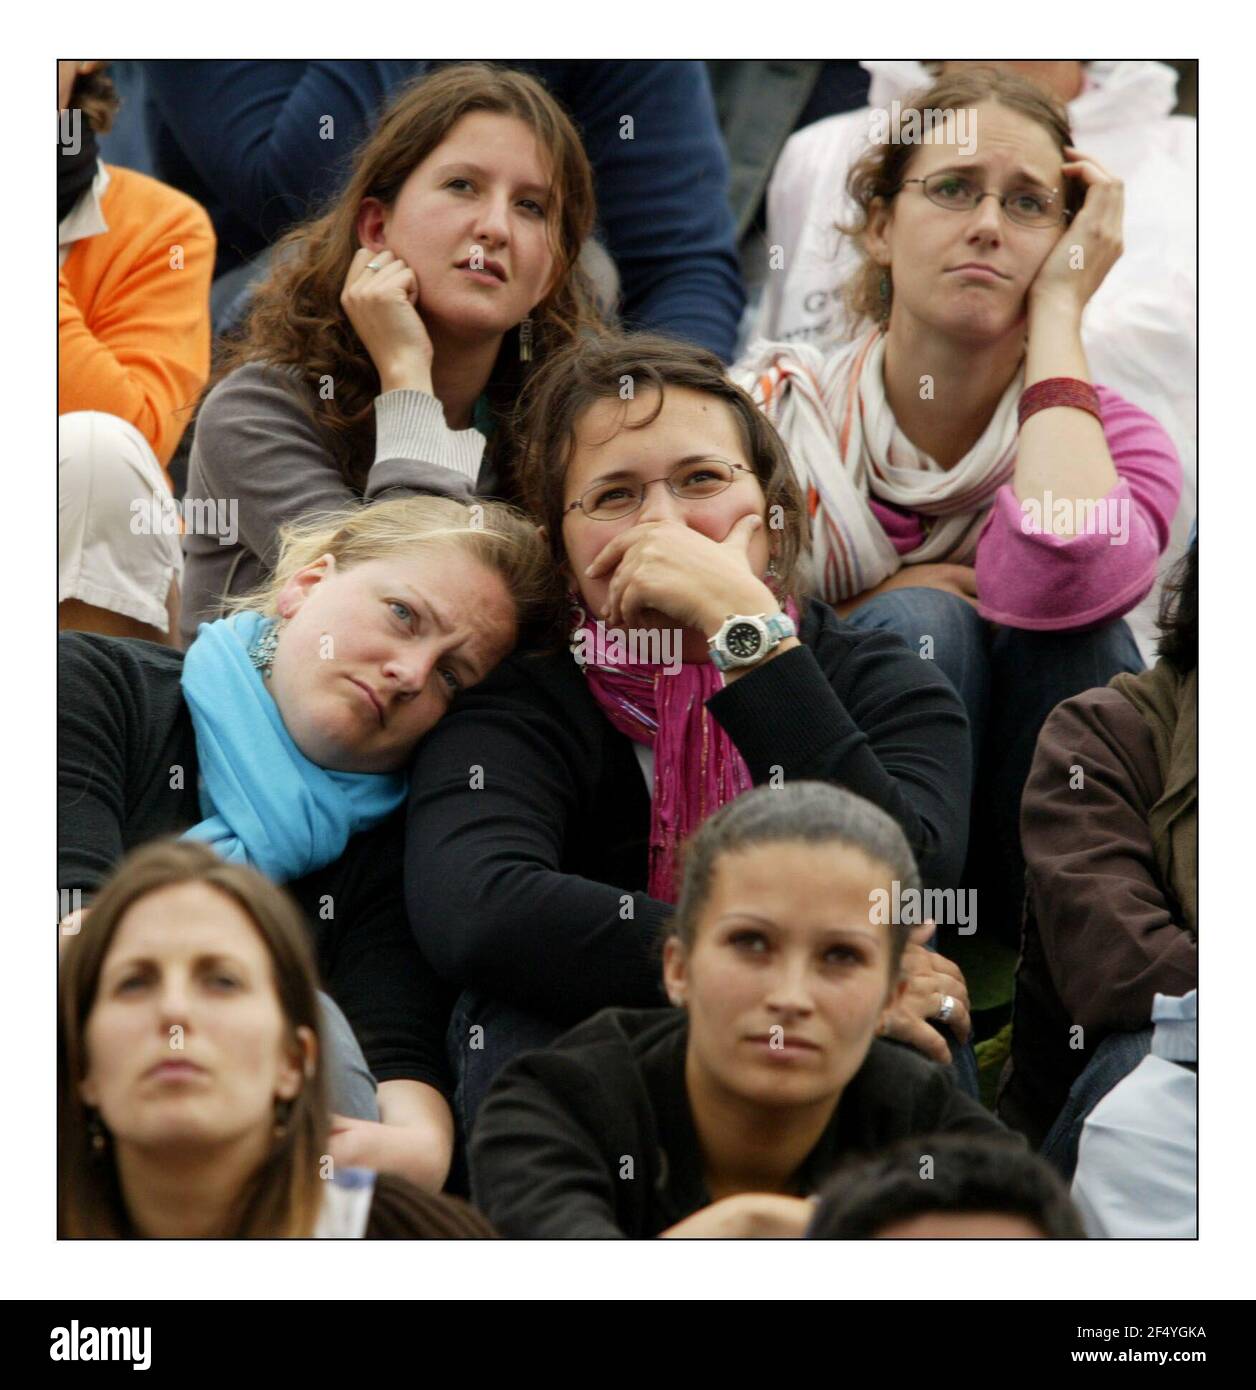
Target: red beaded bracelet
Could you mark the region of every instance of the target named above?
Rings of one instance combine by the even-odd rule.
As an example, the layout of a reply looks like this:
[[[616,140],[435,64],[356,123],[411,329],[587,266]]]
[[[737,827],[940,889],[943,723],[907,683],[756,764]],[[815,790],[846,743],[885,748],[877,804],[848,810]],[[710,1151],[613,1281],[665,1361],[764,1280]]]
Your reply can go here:
[[[1021,394],[1018,409],[1018,424],[1022,427],[1027,419],[1038,411],[1059,406],[1066,406],[1086,410],[1101,420],[1097,391],[1091,384],[1075,378],[1057,377],[1042,380],[1027,388]]]

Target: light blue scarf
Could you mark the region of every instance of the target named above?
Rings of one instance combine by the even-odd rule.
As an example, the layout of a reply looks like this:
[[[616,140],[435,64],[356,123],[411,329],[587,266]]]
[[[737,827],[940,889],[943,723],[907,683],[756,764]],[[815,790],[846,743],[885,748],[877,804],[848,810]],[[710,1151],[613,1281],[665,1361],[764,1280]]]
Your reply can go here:
[[[296,879],[339,858],[352,835],[382,820],[401,804],[407,789],[403,774],[361,774],[327,770],[311,762],[297,747],[248,652],[270,622],[259,613],[247,611],[201,626],[184,659],[181,685],[194,725],[200,771],[199,799],[203,819],[183,837],[207,842],[224,860],[251,865],[277,883]]]

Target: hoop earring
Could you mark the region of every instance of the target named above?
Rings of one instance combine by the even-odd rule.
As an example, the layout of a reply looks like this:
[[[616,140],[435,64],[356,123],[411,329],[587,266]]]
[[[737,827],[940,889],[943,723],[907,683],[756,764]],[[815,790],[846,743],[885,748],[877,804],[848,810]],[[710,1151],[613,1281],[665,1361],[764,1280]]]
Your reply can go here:
[[[524,363],[531,362],[533,353],[533,321],[530,313],[521,322],[519,328],[519,360]]]

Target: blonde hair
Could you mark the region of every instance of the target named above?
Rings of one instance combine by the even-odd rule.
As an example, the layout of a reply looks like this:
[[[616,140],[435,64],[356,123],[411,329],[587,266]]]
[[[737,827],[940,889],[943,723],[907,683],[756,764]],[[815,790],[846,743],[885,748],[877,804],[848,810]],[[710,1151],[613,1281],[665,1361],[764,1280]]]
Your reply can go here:
[[[443,496],[427,495],[390,500],[337,513],[311,514],[280,529],[278,560],[271,575],[250,592],[222,600],[226,612],[250,610],[276,617],[279,594],[296,573],[329,553],[340,569],[433,545],[463,550],[501,577],[515,604],[520,634],[547,633],[561,614],[562,587],[537,528],[516,508],[495,501],[464,501]]]

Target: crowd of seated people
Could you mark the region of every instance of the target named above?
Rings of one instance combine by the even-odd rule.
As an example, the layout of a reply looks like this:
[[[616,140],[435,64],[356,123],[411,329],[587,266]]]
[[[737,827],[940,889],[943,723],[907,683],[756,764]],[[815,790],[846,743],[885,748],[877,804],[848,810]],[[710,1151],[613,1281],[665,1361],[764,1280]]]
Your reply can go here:
[[[1137,84],[1094,64],[917,64],[881,139],[862,139],[875,108],[828,114],[786,143],[768,194],[770,262],[758,334],[738,347],[744,297],[711,74],[701,62],[161,62],[122,65],[118,87],[95,59],[60,65],[59,178],[59,1228],[65,1236],[1079,1238],[1193,1232],[1193,1150],[1138,1126],[1140,1108],[1193,1098],[1194,1054],[1180,1020],[1195,1018],[1197,541],[1164,588],[1157,661],[1148,669],[1128,616],[1154,598],[1183,513],[1183,413],[1110,378],[1102,345],[1143,330],[1140,316],[1193,357],[1193,325],[1106,287],[1147,276],[1125,221],[1123,172],[1089,140],[1083,105],[1096,88],[1136,120]],[[822,273],[814,225],[825,218],[838,250],[825,289],[848,307],[843,334],[785,330],[799,272]],[[102,160],[97,139],[128,114],[140,171]],[[1136,1200],[1112,1178],[1132,1154],[1149,1170]],[[803,162],[811,198],[773,232]]]

